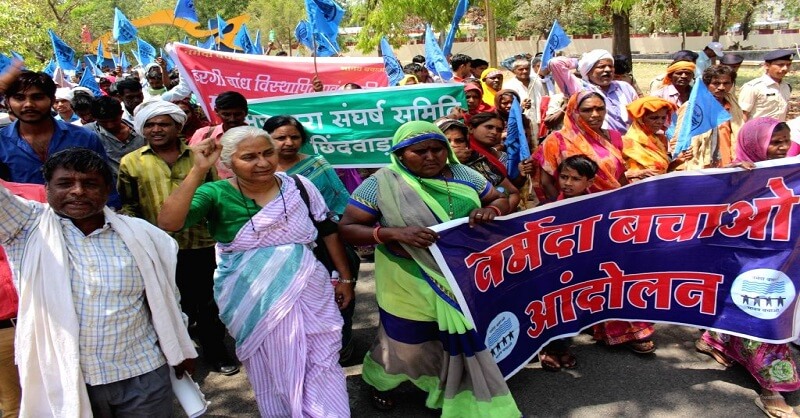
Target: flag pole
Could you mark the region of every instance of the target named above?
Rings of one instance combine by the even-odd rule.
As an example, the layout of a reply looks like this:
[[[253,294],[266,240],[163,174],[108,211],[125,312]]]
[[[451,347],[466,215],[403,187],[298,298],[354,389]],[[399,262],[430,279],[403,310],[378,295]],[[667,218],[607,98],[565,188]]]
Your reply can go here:
[[[314,69],[315,77],[317,77],[318,79],[317,58],[317,49],[316,40],[314,36],[314,32],[312,30],[312,44],[313,50],[312,52]]]

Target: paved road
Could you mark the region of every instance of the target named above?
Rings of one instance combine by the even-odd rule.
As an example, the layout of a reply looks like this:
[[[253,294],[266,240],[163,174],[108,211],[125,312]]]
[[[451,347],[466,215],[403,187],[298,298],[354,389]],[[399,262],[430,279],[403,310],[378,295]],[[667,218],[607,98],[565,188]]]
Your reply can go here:
[[[623,349],[611,349],[595,345],[588,335],[580,335],[574,339],[574,349],[580,365],[574,370],[555,373],[542,370],[538,363],[532,363],[509,380],[509,386],[525,416],[551,417],[765,417],[754,403],[758,388],[754,381],[744,369],[738,366],[727,370],[707,356],[694,352],[693,342],[700,335],[696,329],[660,324],[654,339],[659,347],[655,355],[642,357]],[[424,408],[424,395],[412,386],[400,386],[398,398],[403,400],[393,412],[380,412],[372,408],[369,398],[369,388],[361,378],[361,359],[373,340],[378,321],[374,292],[373,264],[362,264],[362,277],[357,288],[358,302],[354,331],[356,345],[355,360],[345,368],[353,417],[437,417],[438,413]],[[196,377],[211,404],[207,416],[225,417],[230,416],[246,417],[257,416],[257,407],[244,371],[233,377],[225,377],[199,369]],[[800,404],[800,393],[786,394],[787,401],[792,405]]]

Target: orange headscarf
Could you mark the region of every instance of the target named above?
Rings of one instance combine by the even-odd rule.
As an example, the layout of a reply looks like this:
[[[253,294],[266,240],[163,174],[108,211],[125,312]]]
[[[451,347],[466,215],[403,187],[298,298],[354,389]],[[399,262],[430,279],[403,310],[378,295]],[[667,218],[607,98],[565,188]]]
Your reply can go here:
[[[667,68],[666,76],[663,80],[663,84],[664,86],[672,84],[671,75],[676,72],[681,70],[685,70],[690,71],[694,73],[696,69],[696,65],[694,63],[687,61],[679,61],[674,63]]]
[[[664,99],[648,96],[633,101],[626,107],[632,121],[632,125],[623,137],[623,153],[626,165],[630,169],[636,170],[653,169],[658,170],[661,174],[666,173],[670,162],[667,147],[667,139],[664,134],[653,133],[646,131],[642,119],[647,114],[665,108],[669,109],[668,119],[677,108],[675,104]]]

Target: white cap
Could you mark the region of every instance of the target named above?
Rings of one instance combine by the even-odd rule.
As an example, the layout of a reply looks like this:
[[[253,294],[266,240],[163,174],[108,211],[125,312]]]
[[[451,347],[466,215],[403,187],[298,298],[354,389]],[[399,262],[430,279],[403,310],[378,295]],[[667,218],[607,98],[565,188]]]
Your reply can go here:
[[[57,88],[55,96],[57,101],[58,100],[64,100],[71,101],[73,97],[72,89],[71,89],[67,87],[63,87],[61,88]]]
[[[724,56],[723,47],[722,43],[716,42],[712,42],[707,45],[707,49],[708,48],[714,51],[717,57],[720,58]]]

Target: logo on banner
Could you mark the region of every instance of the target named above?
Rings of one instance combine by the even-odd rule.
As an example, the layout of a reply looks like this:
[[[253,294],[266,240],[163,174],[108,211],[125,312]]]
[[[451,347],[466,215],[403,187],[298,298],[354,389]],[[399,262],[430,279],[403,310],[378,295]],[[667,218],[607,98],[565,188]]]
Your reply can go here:
[[[511,352],[519,339],[520,333],[520,325],[518,320],[514,314],[506,311],[499,314],[491,321],[486,331],[485,345],[487,346],[496,362],[500,361],[507,357]]]
[[[731,296],[734,302],[742,311],[756,318],[770,320],[779,317],[792,303],[796,296],[795,286],[787,275],[781,271],[770,269],[754,269],[742,273],[736,278],[731,287]]]

